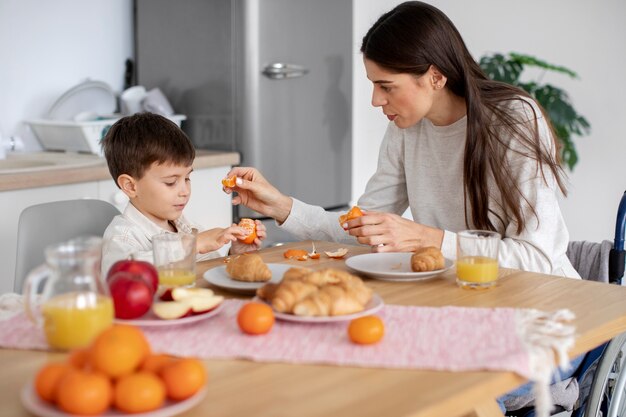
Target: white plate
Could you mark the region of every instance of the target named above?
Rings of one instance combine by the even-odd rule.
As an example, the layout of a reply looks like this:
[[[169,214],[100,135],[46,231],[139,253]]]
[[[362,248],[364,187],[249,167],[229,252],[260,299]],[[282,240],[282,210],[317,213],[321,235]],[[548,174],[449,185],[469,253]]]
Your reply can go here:
[[[223,306],[223,301],[215,308],[205,313],[193,315],[177,319],[170,319],[168,320],[157,317],[151,310],[142,317],[135,319],[115,319],[114,323],[125,324],[148,327],[159,327],[188,324],[207,319],[216,315],[220,312]]]
[[[36,393],[34,387],[32,380],[21,390],[21,400],[24,407],[31,413],[40,417],[72,417],[74,414],[69,414],[62,411],[55,406],[40,399]],[[161,408],[150,412],[132,414],[132,416],[139,417],[167,417],[179,414],[197,405],[206,395],[207,389],[205,387],[193,396],[185,400],[178,402],[167,400]],[[100,417],[108,417],[127,416],[129,415],[111,408],[102,414],[97,415]]]
[[[75,116],[79,114],[91,113],[95,115],[108,115],[114,112],[116,105],[116,99],[115,94],[111,87],[105,82],[92,80],[87,80],[74,86],[59,97],[51,107],[46,116],[47,119],[56,120],[74,121]]]
[[[354,256],[347,259],[345,264],[352,269],[362,273],[372,278],[388,281],[417,281],[432,278],[450,269],[453,265],[453,261],[445,258],[445,268],[433,271],[423,272],[412,272],[410,260],[413,253],[400,253],[390,252],[388,253],[373,253]]]
[[[273,283],[277,283],[281,281],[284,273],[289,269],[294,267],[293,265],[287,264],[268,263],[267,265],[272,273],[272,278],[266,282],[246,282],[234,280],[226,273],[226,266],[220,266],[207,270],[203,275],[204,279],[211,284],[217,287],[234,292],[245,294],[255,294],[257,289],[269,282]]]
[[[274,311],[275,318],[287,321],[309,323],[326,323],[348,321],[357,318],[373,314],[379,311],[384,305],[382,298],[378,294],[374,294],[372,298],[363,311],[346,315],[334,316],[321,316],[313,317],[299,316],[291,314],[278,312]],[[254,301],[268,303],[258,297],[254,297]]]

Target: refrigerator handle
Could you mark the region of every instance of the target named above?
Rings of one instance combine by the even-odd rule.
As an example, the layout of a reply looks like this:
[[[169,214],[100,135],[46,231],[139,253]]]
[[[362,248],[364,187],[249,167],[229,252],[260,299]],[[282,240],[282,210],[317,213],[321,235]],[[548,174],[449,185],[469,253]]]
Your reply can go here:
[[[309,70],[303,66],[291,64],[283,63],[272,63],[263,68],[262,74],[271,79],[278,80],[289,78],[294,78],[301,77],[307,74]]]

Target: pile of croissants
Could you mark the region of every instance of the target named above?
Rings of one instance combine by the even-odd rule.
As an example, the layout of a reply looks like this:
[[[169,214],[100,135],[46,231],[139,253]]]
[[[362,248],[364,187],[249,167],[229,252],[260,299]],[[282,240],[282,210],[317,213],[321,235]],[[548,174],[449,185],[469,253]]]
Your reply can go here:
[[[286,271],[281,282],[276,284],[268,283],[257,290],[257,296],[270,304],[276,312],[288,313],[300,316],[334,316],[350,314],[363,311],[372,297],[372,290],[364,284],[360,278],[345,271],[331,268],[314,271],[310,269],[293,267]]]

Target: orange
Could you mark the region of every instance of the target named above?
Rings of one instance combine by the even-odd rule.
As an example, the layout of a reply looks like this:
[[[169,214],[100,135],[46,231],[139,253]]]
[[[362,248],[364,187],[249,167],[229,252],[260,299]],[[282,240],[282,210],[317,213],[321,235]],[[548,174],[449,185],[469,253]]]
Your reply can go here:
[[[71,365],[64,363],[51,363],[43,366],[36,375],[34,385],[35,385],[35,389],[40,398],[46,401],[54,403],[56,400],[56,392],[60,381],[65,374],[72,369]]]
[[[238,311],[237,322],[241,330],[245,333],[252,335],[256,335],[265,334],[269,332],[273,326],[275,319],[274,314],[271,307],[264,303],[252,302],[247,303]]]
[[[308,256],[308,252],[306,250],[296,249],[288,249],[283,254],[285,258],[289,259],[306,260]]]
[[[348,335],[352,342],[359,344],[372,344],[381,340],[384,335],[384,323],[378,316],[366,316],[364,317],[358,318],[351,321],[348,328]]]
[[[355,218],[363,216],[363,212],[361,210],[358,206],[353,206],[347,213],[339,216],[339,223],[342,225],[347,221]]]
[[[114,389],[114,404],[117,409],[126,413],[138,413],[151,411],[160,408],[164,403],[166,396],[166,390],[164,382],[158,376],[151,372],[138,372],[121,377],[117,382]]]
[[[145,371],[152,372],[158,374],[162,368],[164,366],[173,362],[175,359],[174,357],[167,354],[149,354],[142,364],[139,371]]]
[[[223,186],[227,188],[231,188],[235,187],[236,183],[236,175],[233,175],[233,176],[225,178],[221,180]]]
[[[88,367],[89,358],[90,352],[86,347],[82,349],[76,349],[71,352],[68,358],[68,362],[74,367],[80,369],[84,369]]]
[[[112,400],[113,388],[110,380],[104,374],[88,372],[74,369],[67,372],[59,382],[57,393],[57,403],[59,408],[66,413],[81,415],[95,415],[100,414],[109,408]]]
[[[249,234],[244,238],[239,240],[245,244],[252,244],[257,237],[256,230],[256,224],[254,220],[247,218],[242,218],[237,226],[244,228]]]
[[[190,358],[185,358],[177,360],[170,364],[163,367],[161,371],[160,375],[165,385],[168,398],[177,401],[183,400],[192,396],[202,388],[206,384],[207,378],[207,373],[205,367],[198,359]]]
[[[139,367],[150,352],[150,347],[144,335],[140,329],[136,327],[127,325],[113,325],[98,335],[91,346],[90,355],[90,363],[95,370],[99,371],[112,378],[116,378],[133,372]]]

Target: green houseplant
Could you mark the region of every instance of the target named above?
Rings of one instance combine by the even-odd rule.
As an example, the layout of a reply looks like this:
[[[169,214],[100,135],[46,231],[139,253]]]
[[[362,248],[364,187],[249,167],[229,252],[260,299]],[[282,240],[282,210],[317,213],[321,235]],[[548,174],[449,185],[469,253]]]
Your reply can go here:
[[[504,82],[521,88],[530,94],[546,111],[551,121],[557,136],[561,143],[561,159],[571,171],[579,160],[573,140],[574,135],[582,136],[589,133],[590,127],[588,121],[575,110],[566,92],[559,88],[547,83],[542,84],[540,80],[522,81],[520,78],[525,68],[532,67],[543,69],[542,74],[547,71],[551,71],[563,74],[573,78],[579,78],[575,72],[562,66],[557,66],[527,55],[511,53],[505,55],[497,54],[486,55],[481,58],[479,64],[483,70],[491,79]]]

